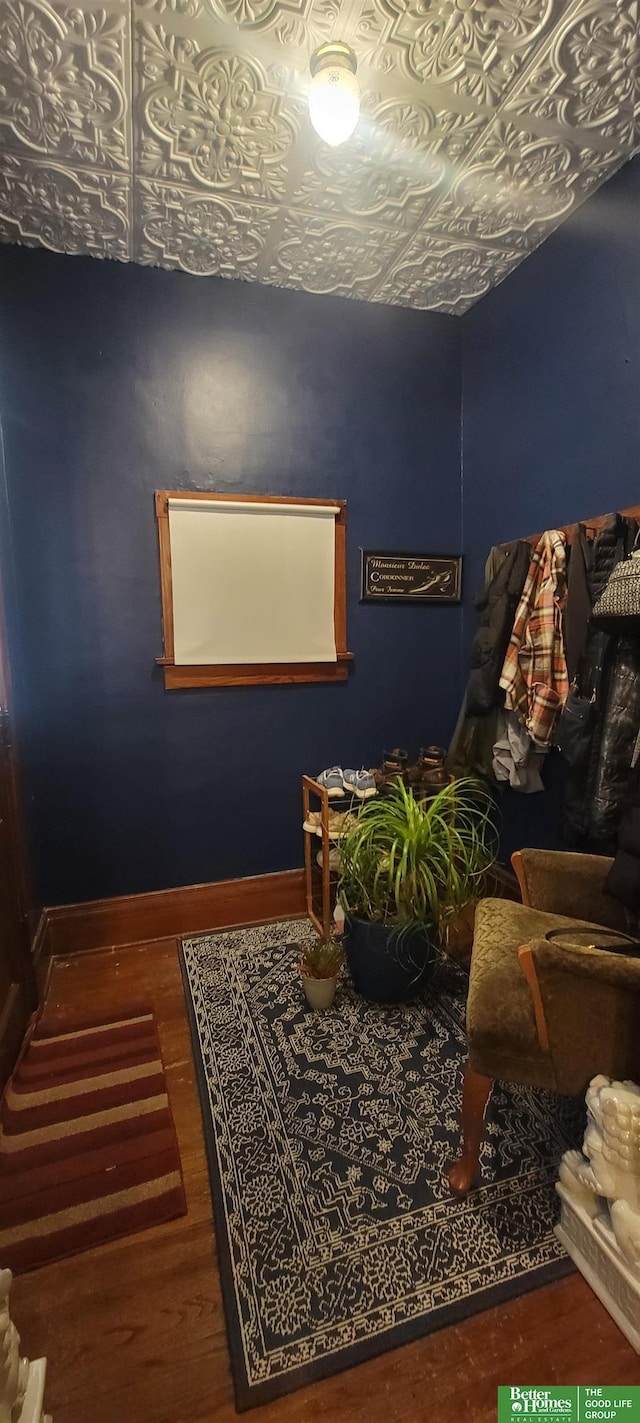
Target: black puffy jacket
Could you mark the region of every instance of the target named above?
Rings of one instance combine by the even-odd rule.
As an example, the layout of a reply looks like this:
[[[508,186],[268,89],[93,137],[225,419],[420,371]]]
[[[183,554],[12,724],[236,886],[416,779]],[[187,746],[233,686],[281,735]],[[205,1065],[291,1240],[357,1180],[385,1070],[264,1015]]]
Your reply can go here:
[[[617,712],[619,706],[624,720],[624,711],[619,699],[623,686],[631,686],[633,681],[633,655],[629,664],[630,681],[625,674],[625,652],[621,665],[615,659],[615,638],[590,624],[578,672],[578,687],[582,696],[595,699],[591,749],[584,765],[570,769],[567,776],[562,821],[562,838],[568,846],[587,850],[602,849],[615,837],[619,816],[621,783],[614,763],[609,776],[604,762],[609,757],[616,758],[616,744],[626,757],[628,738]],[[637,529],[635,522],[616,513],[599,532],[594,543],[587,575],[592,605],[601,594],[613,569],[631,550]],[[606,723],[609,719],[612,723],[606,736]]]
[[[482,716],[503,702],[504,698],[499,682],[519,600],[526,580],[532,551],[528,543],[519,540],[511,546],[503,563],[488,586],[484,588],[474,602],[479,615],[479,623],[471,646],[471,670],[467,686],[466,709],[468,715]]]
[[[637,766],[632,777],[631,786],[619,831],[617,849],[614,862],[605,884],[606,891],[626,906],[637,926],[638,916],[640,912],[640,767]]]
[[[604,683],[604,697],[597,754],[593,755],[586,790],[587,830],[590,847],[605,854],[614,852],[623,808],[628,791],[634,745],[640,724],[640,640],[618,636],[611,639],[607,650]]]

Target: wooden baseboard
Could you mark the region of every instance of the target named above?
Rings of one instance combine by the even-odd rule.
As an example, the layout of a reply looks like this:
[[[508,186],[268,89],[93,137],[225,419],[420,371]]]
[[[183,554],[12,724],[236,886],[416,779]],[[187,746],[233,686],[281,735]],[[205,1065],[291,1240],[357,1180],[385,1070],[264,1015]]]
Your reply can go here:
[[[272,919],[305,915],[305,894],[304,871],[300,869],[215,883],[187,886],[150,893],[51,907],[46,910],[46,952],[52,956],[63,956],[83,950],[121,946],[214,929],[258,923]]]

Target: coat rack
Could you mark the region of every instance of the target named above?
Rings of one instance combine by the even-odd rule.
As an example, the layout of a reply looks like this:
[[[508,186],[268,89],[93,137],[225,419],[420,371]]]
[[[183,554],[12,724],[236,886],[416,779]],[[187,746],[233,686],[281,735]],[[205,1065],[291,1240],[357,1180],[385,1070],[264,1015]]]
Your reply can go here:
[[[579,527],[579,523],[583,524],[589,536],[593,536],[617,513],[626,518],[635,518],[640,524],[640,505],[618,510],[614,510],[606,514],[597,516],[591,519],[584,520],[564,526],[558,525],[552,525],[564,534],[567,543],[571,543]],[[539,533],[524,537],[522,541],[527,542],[535,546],[543,534]],[[508,548],[513,544],[514,540],[504,541],[501,547]]]

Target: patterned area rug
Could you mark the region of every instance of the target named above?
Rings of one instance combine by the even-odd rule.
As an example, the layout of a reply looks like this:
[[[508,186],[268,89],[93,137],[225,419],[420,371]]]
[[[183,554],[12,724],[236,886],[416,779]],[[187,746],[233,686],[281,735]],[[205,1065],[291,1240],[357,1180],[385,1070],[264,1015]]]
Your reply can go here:
[[[186,1206],[177,1141],[169,1104],[155,1020],[149,1012],[134,1017],[51,1034],[39,1022],[28,1038],[0,1105],[0,1261],[17,1274],[186,1213]]]
[[[303,921],[207,935],[183,941],[182,952],[209,1159],[224,1301],[238,1410],[257,1405],[559,1277],[573,1268],[552,1232],[557,1210],[553,1185],[561,1152],[580,1142],[583,1122],[579,1104],[524,1089],[495,1089],[484,1148],[482,1186],[462,1203],[450,1195],[444,1173],[456,1150],[463,1061],[466,974],[447,960],[438,961],[420,1000],[389,1009],[365,1003],[343,979],[331,1011],[314,1014],[306,1006],[296,969],[297,945],[312,932]]]

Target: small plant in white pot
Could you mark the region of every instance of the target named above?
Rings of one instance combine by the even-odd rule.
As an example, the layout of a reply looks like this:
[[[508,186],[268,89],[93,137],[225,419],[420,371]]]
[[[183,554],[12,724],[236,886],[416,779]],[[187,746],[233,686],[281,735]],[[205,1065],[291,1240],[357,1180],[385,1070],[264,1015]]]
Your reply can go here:
[[[305,995],[309,1006],[317,1011],[330,1007],[335,995],[337,979],[343,965],[344,959],[342,944],[337,937],[325,939],[319,938],[309,943],[301,945],[299,964]]]

